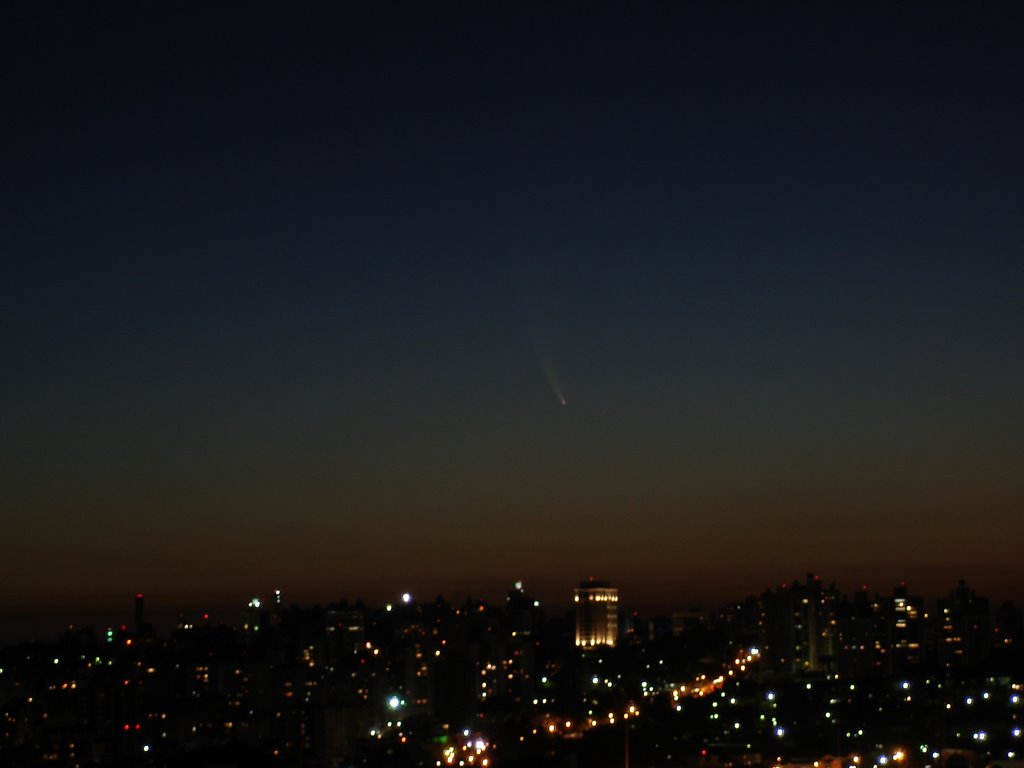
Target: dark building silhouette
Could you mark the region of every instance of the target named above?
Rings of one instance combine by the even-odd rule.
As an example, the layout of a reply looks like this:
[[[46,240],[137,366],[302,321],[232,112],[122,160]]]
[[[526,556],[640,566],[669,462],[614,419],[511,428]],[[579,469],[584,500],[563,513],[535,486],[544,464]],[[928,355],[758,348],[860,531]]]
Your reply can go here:
[[[790,674],[821,671],[834,666],[837,649],[837,615],[838,593],[834,585],[823,589],[820,578],[809,574],[805,584],[797,580],[774,591],[768,590],[761,599],[760,641],[770,665],[777,671]]]
[[[938,602],[937,616],[939,629],[938,657],[941,665],[948,669],[977,668],[988,659],[992,646],[988,599],[977,597],[974,591],[968,588],[965,581],[961,579],[948,598]]]
[[[138,636],[142,634],[144,623],[144,596],[141,592],[136,594],[135,599],[135,632]]]
[[[855,592],[852,600],[843,600],[837,611],[840,662],[838,666],[841,674],[856,677],[871,677],[883,672],[886,655],[885,630],[885,618],[882,601],[876,596],[872,597],[865,586]]]

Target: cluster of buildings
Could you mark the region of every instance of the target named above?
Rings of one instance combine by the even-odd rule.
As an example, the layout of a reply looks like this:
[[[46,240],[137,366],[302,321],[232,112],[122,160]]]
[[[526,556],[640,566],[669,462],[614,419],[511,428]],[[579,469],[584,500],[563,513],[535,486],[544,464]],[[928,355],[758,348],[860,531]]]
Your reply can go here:
[[[1016,652],[1024,638],[1020,610],[1006,602],[993,613],[987,599],[979,597],[962,581],[945,597],[928,607],[923,597],[911,595],[904,583],[894,587],[889,595],[870,594],[865,586],[848,596],[841,594],[834,583],[825,586],[819,577],[809,575],[803,583],[798,580],[731,606],[723,614],[721,619],[734,625],[734,631],[756,640],[765,651],[767,665],[779,673],[835,673],[847,677],[908,674],[923,669],[954,670],[982,669],[996,655]]]
[[[281,593],[248,601],[231,627],[211,622],[208,614],[182,619],[167,637],[159,637],[145,621],[144,596],[136,595],[132,626],[70,630],[55,642],[13,646],[0,652],[0,766],[23,766],[371,766],[478,767],[611,765],[721,767],[814,763],[839,768],[883,768],[891,760],[922,768],[958,768],[1017,758],[1023,675],[1020,613],[1006,605],[995,612],[962,583],[932,609],[900,585],[888,597],[870,596],[862,589],[849,598],[811,576],[708,613],[685,611],[669,616],[642,617],[621,608],[618,590],[608,582],[586,580],[572,592],[572,612],[549,616],[519,582],[501,603],[418,601],[408,593],[379,608],[348,602],[309,608],[286,606]]]
[[[870,594],[865,585],[850,595],[841,594],[834,582],[826,586],[819,577],[809,573],[805,581],[795,580],[707,615],[694,609],[643,620],[620,612],[617,589],[607,582],[585,580],[573,593],[576,627],[575,642],[578,647],[613,646],[621,642],[638,642],[713,628],[734,640],[763,649],[764,668],[778,674],[831,673],[855,677],[907,674],[924,669],[955,670],[980,670],[996,656],[1017,653],[1024,638],[1021,610],[1008,602],[991,611],[988,599],[978,596],[962,579],[946,598],[941,598],[929,607],[922,596],[911,595],[904,583],[894,587],[889,595]]]

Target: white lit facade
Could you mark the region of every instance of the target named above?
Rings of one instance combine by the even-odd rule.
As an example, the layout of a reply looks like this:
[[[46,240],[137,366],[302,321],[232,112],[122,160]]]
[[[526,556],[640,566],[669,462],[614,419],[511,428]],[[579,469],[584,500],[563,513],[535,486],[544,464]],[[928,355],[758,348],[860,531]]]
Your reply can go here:
[[[618,590],[608,582],[591,581],[582,582],[574,592],[574,602],[576,614],[576,627],[575,644],[581,647],[616,646],[618,632]]]

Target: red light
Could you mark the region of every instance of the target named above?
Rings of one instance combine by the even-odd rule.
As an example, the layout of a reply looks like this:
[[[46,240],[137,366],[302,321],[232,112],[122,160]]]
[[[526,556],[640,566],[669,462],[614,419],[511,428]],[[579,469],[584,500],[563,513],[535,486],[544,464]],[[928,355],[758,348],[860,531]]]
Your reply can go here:
[[[203,615],[203,619],[205,620],[209,620],[209,615],[208,613],[204,613]]]
[[[129,724],[125,724],[123,727],[124,732],[125,731],[129,731],[130,730],[130,726]]]
[[[140,724],[135,724],[135,730],[140,730],[141,726]]]
[[[701,752],[701,756],[705,756],[707,755],[707,751],[706,749],[702,749]]]
[[[144,594],[140,592],[136,594],[136,598],[138,599],[142,599],[144,598]]]

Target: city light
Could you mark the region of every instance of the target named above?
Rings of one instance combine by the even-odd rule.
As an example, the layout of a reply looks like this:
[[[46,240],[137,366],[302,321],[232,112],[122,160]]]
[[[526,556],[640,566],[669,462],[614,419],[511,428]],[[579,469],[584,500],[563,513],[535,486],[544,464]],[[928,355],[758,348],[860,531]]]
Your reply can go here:
[[[527,714],[528,729],[512,736],[527,745],[530,738],[544,738],[555,755],[598,730],[627,732],[642,713],[636,701],[649,702],[654,711],[682,713],[690,700],[694,708],[679,727],[704,744],[740,742],[753,752],[769,738],[790,751],[806,749],[790,699],[803,711],[823,713],[823,722],[836,725],[851,746],[875,744],[869,757],[851,753],[836,764],[812,754],[808,764],[817,768],[888,768],[913,762],[904,748],[882,746],[913,739],[914,754],[927,758],[933,731],[893,732],[883,720],[908,708],[908,689],[918,686],[940,698],[936,706],[946,712],[974,707],[974,728],[949,736],[957,749],[969,744],[1006,754],[1006,746],[989,734],[1007,734],[1018,743],[1022,735],[1015,708],[1024,685],[1005,676],[987,678],[988,690],[964,688],[943,675],[919,680],[897,675],[884,680],[842,677],[830,672],[792,677],[773,656],[725,641],[718,663],[709,655],[689,680],[674,679],[685,657],[643,637],[631,639],[633,666],[625,666],[618,655],[577,648],[574,663],[587,672],[578,678],[550,660],[524,669],[522,651],[529,648],[540,659],[549,659],[545,635],[529,625],[514,625],[523,618],[477,601],[471,609],[439,604],[388,615],[391,604],[357,612],[344,608],[305,614],[320,621],[329,645],[321,645],[314,634],[294,634],[312,623],[271,621],[263,628],[270,641],[263,651],[244,631],[222,636],[246,651],[230,657],[229,666],[216,662],[216,654],[198,660],[177,656],[191,701],[202,702],[216,688],[227,699],[232,718],[193,723],[210,733],[231,736],[252,728],[251,713],[257,709],[253,689],[263,673],[243,660],[261,652],[265,663],[293,643],[302,672],[285,677],[279,690],[258,694],[271,696],[264,708],[284,713],[297,704],[312,708],[321,691],[337,686],[365,708],[369,737],[381,750],[420,749],[425,743],[420,724],[427,721],[438,684],[454,667],[476,674],[475,691],[467,708],[481,725],[490,702],[518,701]],[[138,690],[140,700],[168,679],[162,666],[171,646],[121,630],[118,643],[76,658],[55,644],[62,654],[43,655],[51,674],[50,692],[78,690],[78,673],[95,678],[91,668],[119,666],[116,681],[122,690]],[[492,746],[484,735],[434,722],[432,764],[482,768],[493,763]],[[845,714],[865,707],[881,716],[868,742],[863,723]],[[468,658],[453,638],[465,637],[472,626],[480,650]],[[124,724],[124,735],[140,730],[146,718]],[[273,750],[281,757],[292,753],[284,743],[276,743]],[[655,716],[643,730],[662,728],[661,717]],[[373,697],[385,684],[393,690],[380,700]],[[790,765],[780,754],[769,764]],[[411,593],[403,593],[400,605],[412,603]],[[398,716],[417,723],[411,731]],[[2,677],[7,687],[9,671],[6,662]],[[589,604],[605,606],[611,601],[592,600]],[[135,750],[155,745],[133,742]]]

